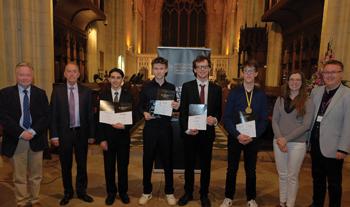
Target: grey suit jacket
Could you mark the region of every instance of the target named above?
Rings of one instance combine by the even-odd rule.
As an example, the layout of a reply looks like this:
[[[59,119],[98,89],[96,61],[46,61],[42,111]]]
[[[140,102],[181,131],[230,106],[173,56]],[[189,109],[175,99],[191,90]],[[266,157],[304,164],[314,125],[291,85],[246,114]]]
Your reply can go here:
[[[326,157],[331,158],[335,158],[337,150],[344,151],[350,153],[350,89],[341,84],[337,91],[334,95],[321,121],[320,126],[320,145],[321,153]],[[317,117],[317,113],[321,103],[323,94],[325,90],[325,86],[321,86],[323,87],[318,87],[312,90],[311,97],[316,107],[314,118],[314,124]]]

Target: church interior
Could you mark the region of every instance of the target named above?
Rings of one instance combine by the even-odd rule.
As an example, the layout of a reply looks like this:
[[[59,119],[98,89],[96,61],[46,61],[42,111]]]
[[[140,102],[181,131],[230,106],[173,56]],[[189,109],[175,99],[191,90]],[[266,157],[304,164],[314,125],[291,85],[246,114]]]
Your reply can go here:
[[[22,61],[30,62],[34,68],[34,84],[45,90],[49,98],[55,84],[65,83],[63,72],[67,62],[74,62],[79,66],[80,74],[79,81],[93,90],[95,100],[100,89],[105,86],[109,70],[116,67],[123,70],[125,74],[124,85],[133,93],[136,103],[142,86],[154,77],[151,71],[151,62],[157,55],[157,47],[210,48],[212,64],[209,79],[222,87],[223,105],[231,88],[242,82],[241,68],[248,59],[257,60],[259,73],[256,81],[267,94],[271,117],[273,104],[287,78],[289,72],[297,69],[303,72],[311,85],[317,84],[318,74],[327,59],[337,59],[344,63],[344,84],[350,86],[350,43],[347,36],[350,32],[350,1],[344,0],[154,0],[0,0],[0,88],[16,84],[15,70],[16,64]],[[271,124],[266,131],[257,164],[257,200],[260,206],[275,206],[279,203],[278,196],[278,178],[272,148],[273,134]],[[219,206],[225,197],[225,179],[227,164],[227,133],[220,124],[216,129],[217,138],[214,144],[209,197],[212,201],[213,206]],[[132,127],[129,172],[129,192],[131,203],[126,205],[117,200],[113,206],[138,206],[137,201],[142,192],[142,135],[143,119],[139,116]],[[85,204],[74,198],[68,206],[104,206],[105,187],[102,152],[98,145],[91,144],[88,153],[88,192],[96,199],[92,204]],[[46,207],[57,206],[62,193],[62,189],[59,160],[54,148],[47,149],[43,169],[44,176],[41,187],[41,203]],[[16,205],[12,182],[12,171],[9,159],[3,156],[0,159],[0,207],[11,207]],[[312,201],[311,157],[307,154],[300,172],[300,183],[296,206],[308,206]],[[153,198],[147,206],[159,207],[167,206],[164,196],[164,174],[156,171],[152,175],[154,186]],[[237,180],[237,193],[233,206],[246,206],[244,166],[241,162]],[[348,156],[344,162],[343,175],[343,191],[342,206],[350,206],[350,177],[350,160]],[[180,170],[174,174],[175,198],[180,197],[183,193],[184,175]],[[196,173],[195,198],[198,198],[199,174]],[[189,207],[201,206],[197,199],[188,203]],[[2,130],[0,125],[0,146]]]

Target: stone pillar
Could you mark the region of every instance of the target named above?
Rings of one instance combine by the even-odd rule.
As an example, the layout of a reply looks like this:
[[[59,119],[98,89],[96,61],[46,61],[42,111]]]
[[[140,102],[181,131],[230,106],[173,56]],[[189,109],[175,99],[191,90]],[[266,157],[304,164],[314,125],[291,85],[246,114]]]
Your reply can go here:
[[[22,0],[15,0],[11,1],[5,0],[0,0],[0,64],[2,68],[0,71],[0,88],[15,83],[15,72],[14,74],[15,65],[19,62],[26,61],[32,63],[34,68],[34,80],[36,85],[46,90],[48,94],[51,93],[52,85],[54,77],[54,53],[53,30],[53,8],[52,1],[30,0],[32,1]]]
[[[279,25],[275,23],[269,23],[268,40],[267,60],[266,81],[266,86],[279,86],[281,77],[280,76],[281,72],[282,44],[282,34],[281,29]]]
[[[346,0],[336,0],[338,1],[330,0],[325,0],[324,5],[323,19],[322,26],[319,59],[321,61],[324,59],[327,48],[328,43],[331,42],[335,58],[343,62],[344,64],[344,79],[350,80],[350,54],[349,50],[350,46],[349,36],[350,30],[350,24],[349,26],[350,18],[349,14],[350,12],[350,1]]]

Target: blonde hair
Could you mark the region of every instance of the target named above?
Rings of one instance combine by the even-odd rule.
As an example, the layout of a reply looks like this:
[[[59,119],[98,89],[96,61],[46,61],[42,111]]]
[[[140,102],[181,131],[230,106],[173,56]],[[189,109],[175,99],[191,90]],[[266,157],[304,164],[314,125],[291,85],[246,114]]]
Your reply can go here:
[[[17,64],[15,68],[17,69],[21,67],[28,67],[33,70],[34,70],[34,69],[31,63],[27,62],[21,62]]]

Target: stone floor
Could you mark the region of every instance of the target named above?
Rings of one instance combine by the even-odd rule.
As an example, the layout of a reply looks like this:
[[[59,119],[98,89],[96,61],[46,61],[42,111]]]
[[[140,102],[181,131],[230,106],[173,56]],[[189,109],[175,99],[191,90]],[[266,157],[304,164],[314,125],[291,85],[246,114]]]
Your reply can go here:
[[[257,201],[260,206],[275,206],[278,202],[278,183],[275,167],[273,160],[273,152],[259,152],[259,159],[257,167]],[[73,207],[77,206],[82,207],[97,207],[104,206],[105,192],[105,184],[104,180],[102,156],[100,149],[95,145],[89,147],[88,168],[89,183],[88,188],[88,193],[94,197],[95,201],[91,204],[87,204],[77,199],[73,199],[68,206]],[[59,162],[55,154],[51,160],[44,160],[44,177],[41,190],[41,201],[44,207],[49,207],[58,206],[59,199],[62,197],[62,181],[60,175],[60,171]],[[224,198],[224,191],[226,164],[226,150],[220,149],[213,150],[212,176],[209,196],[214,206],[219,206]],[[142,193],[142,147],[132,147],[129,171],[129,194],[131,198],[131,203],[127,205],[122,204],[118,199],[113,206],[138,206],[137,202],[138,198]],[[11,207],[15,206],[15,199],[13,189],[11,182],[11,168],[8,160],[4,158],[0,158],[0,207]],[[310,160],[306,156],[300,175],[300,189],[297,199],[296,206],[307,206],[311,201],[311,194]],[[162,173],[154,173],[152,178],[154,187],[153,198],[146,206],[153,207],[158,207],[167,206],[164,196],[164,177]],[[344,170],[343,189],[343,206],[350,206],[350,167],[350,160],[348,159],[345,164]],[[234,206],[245,206],[244,183],[245,179],[242,162],[241,164],[238,177],[236,200],[234,202]],[[175,197],[180,197],[183,192],[183,188],[184,178],[182,173],[177,173],[174,175],[175,189]],[[199,176],[196,174],[196,187],[195,200],[190,202],[187,206],[191,207],[200,206],[198,191],[198,184]]]

